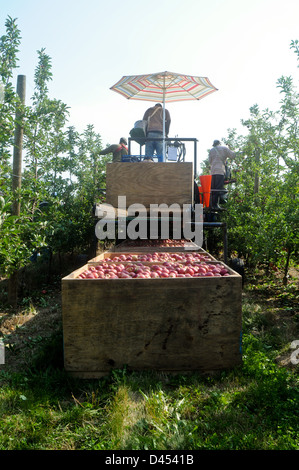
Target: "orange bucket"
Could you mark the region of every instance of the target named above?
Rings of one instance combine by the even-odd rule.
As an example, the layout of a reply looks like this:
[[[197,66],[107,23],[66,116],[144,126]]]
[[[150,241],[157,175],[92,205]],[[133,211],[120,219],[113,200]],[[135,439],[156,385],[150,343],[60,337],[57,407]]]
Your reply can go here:
[[[201,185],[201,189],[203,193],[203,206],[205,207],[209,207],[210,198],[211,184],[212,175],[204,175],[199,177],[200,179]]]
[[[200,201],[201,204],[203,204],[203,191],[201,186],[198,186]]]

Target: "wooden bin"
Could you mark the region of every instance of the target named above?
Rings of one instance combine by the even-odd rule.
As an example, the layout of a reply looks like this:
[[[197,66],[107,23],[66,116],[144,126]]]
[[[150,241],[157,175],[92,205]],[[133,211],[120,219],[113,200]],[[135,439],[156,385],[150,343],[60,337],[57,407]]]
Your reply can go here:
[[[82,378],[97,378],[107,374],[114,368],[121,368],[125,365],[132,370],[153,370],[169,372],[210,371],[219,370],[233,367],[241,363],[240,339],[241,335],[241,276],[227,267],[230,275],[225,277],[134,279],[78,279],[78,275],[89,266],[86,265],[62,279],[62,301],[64,348],[64,363],[66,371],[72,375]]]
[[[142,162],[134,163],[110,163],[106,165],[106,203],[118,208],[118,196],[126,196],[126,207],[136,203],[144,205],[148,209],[151,204],[166,204],[169,206],[172,204],[177,204],[183,207],[183,204],[193,204],[194,179],[193,170],[193,163],[188,162],[176,163],[169,163],[165,162],[155,163],[146,163]]]

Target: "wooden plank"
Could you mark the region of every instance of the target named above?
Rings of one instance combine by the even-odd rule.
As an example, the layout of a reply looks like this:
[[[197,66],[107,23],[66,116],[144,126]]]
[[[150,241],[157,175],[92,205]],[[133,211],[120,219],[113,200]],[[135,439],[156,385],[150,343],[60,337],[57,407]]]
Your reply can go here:
[[[110,204],[115,207],[118,207],[118,196],[126,196],[126,207],[136,203],[144,205],[147,209],[152,204],[177,204],[181,206],[193,203],[193,191],[194,185],[193,164],[189,162],[177,163],[170,163],[160,162],[151,164],[139,162],[137,163],[109,163],[106,167],[106,203]]]

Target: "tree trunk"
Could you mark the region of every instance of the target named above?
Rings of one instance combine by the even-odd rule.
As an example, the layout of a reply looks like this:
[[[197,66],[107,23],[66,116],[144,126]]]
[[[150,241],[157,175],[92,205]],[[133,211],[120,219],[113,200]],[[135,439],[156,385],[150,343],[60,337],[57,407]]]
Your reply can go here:
[[[20,215],[20,202],[18,192],[21,188],[22,162],[23,133],[22,116],[23,110],[17,106],[16,115],[16,123],[14,141],[13,164],[13,168],[12,187],[14,194],[14,198],[12,208],[12,214],[18,216]],[[9,304],[15,307],[17,305],[18,277],[18,273],[16,270],[8,280],[8,298]],[[24,75],[19,75],[17,79],[17,93],[22,104],[25,104],[26,78]]]
[[[290,257],[290,250],[291,249],[287,248],[287,256],[285,268],[284,273],[283,281],[283,285],[287,285],[288,277],[288,273]]]

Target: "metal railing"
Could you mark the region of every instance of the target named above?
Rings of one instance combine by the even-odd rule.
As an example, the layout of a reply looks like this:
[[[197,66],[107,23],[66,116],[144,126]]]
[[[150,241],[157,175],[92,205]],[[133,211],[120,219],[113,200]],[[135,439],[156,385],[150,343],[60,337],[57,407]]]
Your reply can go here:
[[[182,144],[184,145],[185,142],[193,142],[193,163],[194,177],[196,177],[197,171],[197,144],[198,140],[195,138],[189,138],[169,137],[165,138],[167,148],[168,147],[170,146],[177,147]],[[150,138],[148,139],[146,138],[142,139],[143,143],[141,144],[137,142],[129,136],[128,143],[128,151],[130,156],[132,154],[131,149],[131,143],[134,142],[138,145],[139,145],[139,155],[134,154],[134,156],[145,157],[145,156],[142,152],[142,148],[146,142],[146,141],[150,141],[154,139]],[[162,138],[155,138],[156,141],[163,141],[164,139]],[[183,159],[177,161],[185,161],[185,154]]]

